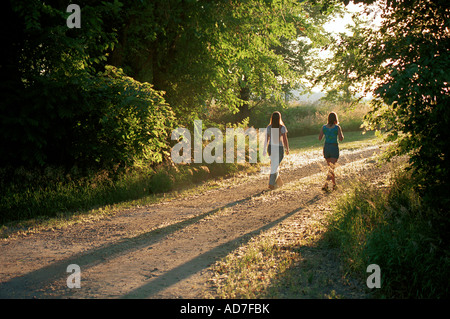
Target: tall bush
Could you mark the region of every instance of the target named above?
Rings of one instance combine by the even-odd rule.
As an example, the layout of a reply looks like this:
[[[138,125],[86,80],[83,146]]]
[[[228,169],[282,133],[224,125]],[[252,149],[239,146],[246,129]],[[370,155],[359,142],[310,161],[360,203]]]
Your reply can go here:
[[[119,69],[106,65],[107,56],[117,42],[117,34],[112,23],[123,5],[119,2],[109,3],[102,1],[92,1],[81,5],[82,25],[80,29],[71,29],[66,26],[66,4],[56,1],[7,1],[4,9],[12,19],[12,32],[3,34],[5,57],[0,68],[0,90],[2,97],[0,104],[0,147],[1,153],[0,166],[24,167],[29,168],[52,166],[63,166],[69,169],[73,166],[98,169],[119,165],[128,166],[139,158],[150,163],[160,162],[168,148],[168,132],[174,124],[175,119],[170,107],[166,104],[161,92],[154,90],[149,83],[141,83],[127,76]]]

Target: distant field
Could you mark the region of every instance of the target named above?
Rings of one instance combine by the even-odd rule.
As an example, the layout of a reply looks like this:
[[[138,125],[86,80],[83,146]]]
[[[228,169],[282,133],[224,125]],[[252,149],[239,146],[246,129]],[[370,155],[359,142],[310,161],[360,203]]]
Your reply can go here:
[[[358,131],[348,132],[344,132],[344,141],[339,143],[340,149],[351,149],[365,146],[379,143],[383,140],[381,138],[376,136],[374,132],[367,132],[364,134]],[[290,150],[295,153],[309,151],[322,148],[324,142],[318,140],[318,132],[316,135],[312,135],[290,138],[289,137],[289,142]]]

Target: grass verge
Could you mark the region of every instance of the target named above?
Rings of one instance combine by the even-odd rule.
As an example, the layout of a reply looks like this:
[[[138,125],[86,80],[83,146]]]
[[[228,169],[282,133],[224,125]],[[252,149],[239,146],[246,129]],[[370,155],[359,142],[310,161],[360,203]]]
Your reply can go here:
[[[205,165],[194,164],[174,167],[166,165],[153,169],[134,168],[115,178],[110,177],[107,172],[97,173],[91,177],[78,179],[67,176],[63,176],[58,172],[48,171],[46,176],[41,176],[36,173],[27,171],[19,172],[19,181],[21,174],[28,175],[23,179],[36,180],[31,184],[21,187],[18,181],[8,187],[3,187],[0,203],[0,238],[7,238],[13,235],[31,233],[46,229],[64,227],[71,224],[93,220],[112,215],[123,209],[148,205],[179,196],[203,191],[211,188],[220,187],[222,179],[228,176],[239,175],[242,171],[250,173],[258,169],[248,164],[219,164],[209,167]]]
[[[450,291],[450,251],[445,239],[447,235],[435,213],[425,206],[419,194],[414,190],[411,175],[400,170],[392,177],[390,186],[381,188],[367,182],[361,182],[355,186],[353,190],[341,198],[335,213],[331,215],[330,230],[326,235],[328,242],[340,249],[342,258],[348,271],[362,277],[367,276],[366,267],[371,264],[379,265],[381,272],[381,288],[375,290],[375,296],[382,298],[448,298]]]
[[[277,227],[252,239],[249,243],[239,248],[213,266],[212,288],[216,292],[208,297],[219,298],[434,298],[448,298],[450,290],[450,251],[448,247],[448,223],[445,218],[429,208],[415,190],[411,174],[404,171],[404,164],[383,164],[390,174],[386,177],[375,175],[366,179],[358,178],[345,187],[345,192],[338,195],[324,206],[312,208],[320,211],[310,218]],[[379,265],[381,272],[381,288],[368,288],[365,284],[369,276],[366,268],[371,264]],[[295,189],[284,187],[282,192],[298,190],[303,185],[301,181],[295,183]],[[315,183],[308,177],[308,188]],[[336,281],[347,283],[343,285],[336,285]],[[358,289],[346,289],[352,285]]]

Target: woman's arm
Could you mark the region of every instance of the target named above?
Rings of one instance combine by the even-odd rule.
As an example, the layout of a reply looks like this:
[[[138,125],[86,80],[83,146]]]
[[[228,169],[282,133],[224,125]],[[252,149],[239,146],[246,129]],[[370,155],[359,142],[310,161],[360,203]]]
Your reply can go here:
[[[340,126],[338,126],[338,136],[340,141],[343,141],[344,137],[342,130]]]
[[[267,150],[267,146],[269,142],[270,138],[269,134],[268,133],[266,129],[266,137],[264,141],[264,145],[263,156],[266,156]]]
[[[321,141],[324,135],[323,128],[323,127],[322,125],[319,136],[319,141]]]
[[[287,137],[287,133],[283,133],[282,135],[283,141],[283,143],[286,149],[286,153],[288,156],[289,152],[289,145]]]

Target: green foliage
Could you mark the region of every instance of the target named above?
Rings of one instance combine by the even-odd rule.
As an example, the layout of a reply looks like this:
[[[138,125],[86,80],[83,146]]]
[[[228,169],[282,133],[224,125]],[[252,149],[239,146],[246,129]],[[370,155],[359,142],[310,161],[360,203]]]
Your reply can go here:
[[[122,71],[110,66],[106,66],[106,71],[96,78],[83,94],[95,108],[92,112],[97,117],[84,116],[77,126],[81,129],[75,134],[79,140],[79,144],[73,145],[80,159],[91,158],[102,163],[107,163],[111,166],[118,163],[129,167],[138,160],[144,161],[149,164],[162,162],[164,156],[169,157],[169,140],[171,131],[175,126],[175,118],[170,108],[165,102],[161,93],[154,90],[149,83],[141,83],[124,75]]]
[[[358,15],[354,14],[352,18],[353,25],[348,26],[350,34],[340,33],[337,39],[331,37],[329,41],[323,48],[331,51],[333,55],[325,60],[317,59],[315,63],[315,69],[312,80],[315,84],[322,84],[326,91],[326,95],[323,100],[335,102],[350,102],[360,99],[356,96],[361,93],[361,77],[370,73],[373,70],[367,62],[367,58],[362,48],[363,43],[367,40],[367,34],[363,31],[367,26],[367,22],[361,19]]]
[[[105,64],[109,50],[113,49],[117,41],[116,34],[108,24],[112,15],[120,11],[120,2],[108,3],[99,1],[81,5],[82,29],[69,29],[66,25],[66,6],[57,1],[44,3],[40,1],[13,1],[8,12],[15,18],[17,26],[21,33],[7,37],[7,59],[1,71],[11,73],[1,80],[1,91],[7,91],[0,106],[2,116],[0,124],[2,157],[1,165],[34,167],[63,166],[69,169],[73,166],[98,168],[131,165],[137,160],[145,160],[151,163],[161,162],[168,149],[168,135],[175,124],[175,117],[159,91],[154,90],[150,84],[138,82],[127,76],[120,70]]]
[[[398,148],[396,153],[410,153],[412,166],[416,169],[424,186],[434,192],[436,187],[448,186],[448,180],[450,173],[448,142],[450,138],[449,132],[446,128],[450,123],[448,76],[444,71],[450,67],[450,40],[448,32],[450,25],[450,6],[441,1],[415,1],[414,9],[409,7],[396,6],[388,21],[382,27],[381,32],[386,35],[381,40],[385,48],[376,54],[372,54],[372,59],[386,61],[385,70],[379,70],[379,75],[388,76],[378,87],[376,93],[390,107],[383,111],[378,103],[375,108],[371,119],[374,124],[379,124],[378,118],[385,118],[388,129],[404,133],[394,136],[398,141]],[[442,197],[443,205],[450,203]]]
[[[307,64],[305,57],[310,47],[297,37],[311,34],[314,42],[320,32],[316,29],[321,13],[307,2],[301,3],[292,0],[286,1],[261,1],[257,0],[235,1],[203,1],[160,0],[149,2],[123,1],[128,10],[121,12],[117,23],[123,25],[118,34],[118,42],[109,59],[110,64],[123,68],[126,73],[140,81],[147,81],[155,85],[155,89],[167,92],[166,99],[180,119],[186,124],[200,113],[205,112],[212,100],[227,106],[231,112],[241,111],[237,121],[241,121],[248,116],[248,103],[252,101],[271,98],[280,100],[280,93],[289,87],[293,87],[298,80],[299,75],[304,73]]]
[[[153,175],[150,181],[150,192],[155,193],[164,193],[169,191],[172,190],[173,186],[173,180],[171,176],[169,174],[162,170],[160,170]]]
[[[358,59],[346,59],[354,73],[354,81],[364,84],[366,92],[373,92],[375,96],[374,107],[367,117],[368,127],[385,130],[388,140],[396,142],[396,146],[389,155],[409,154],[411,167],[415,171],[416,185],[426,194],[430,196],[429,204],[439,206],[444,212],[449,203],[449,196],[440,190],[449,188],[450,168],[448,141],[450,137],[448,128],[450,119],[450,99],[447,71],[450,67],[450,39],[448,30],[450,26],[450,7],[448,1],[440,0],[410,0],[406,1],[390,1],[380,4],[383,20],[379,31],[364,27],[352,37],[344,38],[339,56],[344,58],[347,53],[357,52]],[[361,0],[355,2],[374,3],[372,0]]]

